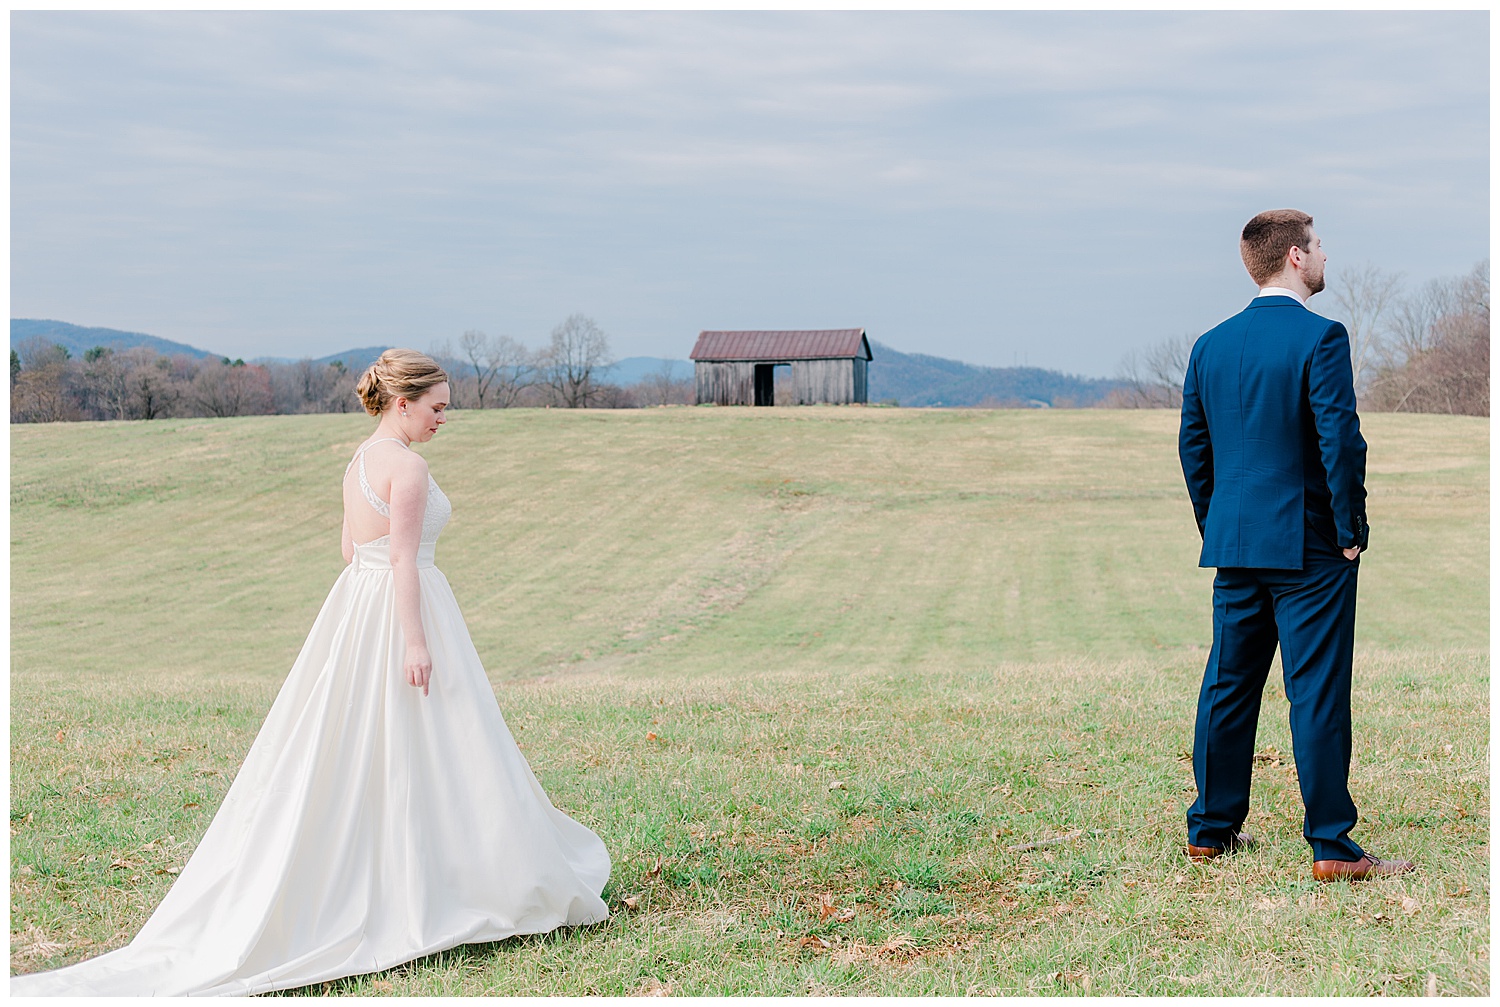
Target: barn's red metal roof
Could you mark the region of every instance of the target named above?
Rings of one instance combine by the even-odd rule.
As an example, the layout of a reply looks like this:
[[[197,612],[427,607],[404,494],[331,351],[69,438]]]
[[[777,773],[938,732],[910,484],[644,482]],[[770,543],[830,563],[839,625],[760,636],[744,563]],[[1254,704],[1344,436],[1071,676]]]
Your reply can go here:
[[[864,329],[817,330],[702,331],[689,357],[694,360],[772,360],[850,358],[862,356],[866,360],[872,359]]]

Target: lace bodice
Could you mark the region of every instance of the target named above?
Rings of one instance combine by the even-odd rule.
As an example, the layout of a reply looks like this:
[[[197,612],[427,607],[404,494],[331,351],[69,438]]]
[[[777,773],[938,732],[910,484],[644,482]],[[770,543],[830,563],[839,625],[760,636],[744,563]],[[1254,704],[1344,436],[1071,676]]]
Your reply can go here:
[[[420,541],[424,544],[435,543],[451,516],[452,510],[451,503],[429,473],[427,502],[424,512]],[[376,512],[390,520],[390,507],[388,502],[380,498],[369,484],[364,461],[364,452],[373,445],[387,441],[403,445],[403,449],[410,450],[396,438],[382,438],[370,442],[361,447],[350,463],[350,467],[357,466],[358,484],[365,499]]]

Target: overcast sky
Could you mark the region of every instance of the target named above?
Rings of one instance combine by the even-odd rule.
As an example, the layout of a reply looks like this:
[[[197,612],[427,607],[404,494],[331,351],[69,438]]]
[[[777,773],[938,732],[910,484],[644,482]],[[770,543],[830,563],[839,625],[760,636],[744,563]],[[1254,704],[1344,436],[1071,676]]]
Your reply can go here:
[[[1417,281],[1464,272],[1488,255],[1488,13],[444,14],[14,13],[12,17],[12,315],[148,332],[233,356],[314,356],[372,343],[426,347],[473,327],[538,346],[568,313],[590,314],[610,336],[616,355],[686,356],[699,329],[861,327],[895,348],[1002,366],[1021,361],[1087,375],[1111,375],[1126,349],[1215,324],[1254,294],[1237,256],[1238,228],[1259,209],[1292,205],[1314,214],[1336,284],[1340,267],[1369,262]],[[1328,293],[1310,306],[1336,316]]]

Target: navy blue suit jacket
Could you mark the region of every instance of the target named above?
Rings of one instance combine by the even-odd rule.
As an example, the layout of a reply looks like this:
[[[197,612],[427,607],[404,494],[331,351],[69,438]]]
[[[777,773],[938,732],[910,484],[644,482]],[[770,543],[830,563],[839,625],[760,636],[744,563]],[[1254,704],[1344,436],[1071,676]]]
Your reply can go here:
[[[1306,536],[1314,533],[1336,547],[1368,546],[1364,480],[1366,445],[1359,428],[1347,331],[1341,323],[1317,315],[1289,296],[1256,297],[1246,309],[1202,335],[1192,349],[1184,383],[1179,448],[1181,463],[1203,543],[1199,566],[1302,569]]]

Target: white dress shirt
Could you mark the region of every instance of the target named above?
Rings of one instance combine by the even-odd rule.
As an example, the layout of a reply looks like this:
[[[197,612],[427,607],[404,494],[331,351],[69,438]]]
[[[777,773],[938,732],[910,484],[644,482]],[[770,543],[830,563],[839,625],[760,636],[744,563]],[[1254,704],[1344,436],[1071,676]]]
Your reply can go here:
[[[1268,286],[1260,289],[1257,297],[1276,296],[1284,296],[1293,298],[1305,306],[1305,299],[1291,289],[1277,286]]]

